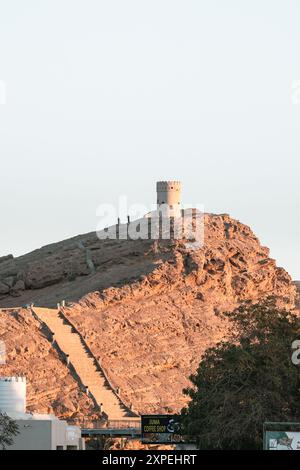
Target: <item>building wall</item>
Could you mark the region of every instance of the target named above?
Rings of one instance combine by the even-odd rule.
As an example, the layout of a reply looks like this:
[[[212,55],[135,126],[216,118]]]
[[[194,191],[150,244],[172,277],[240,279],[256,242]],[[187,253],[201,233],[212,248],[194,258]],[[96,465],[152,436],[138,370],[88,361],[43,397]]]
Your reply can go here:
[[[19,434],[14,439],[14,444],[7,449],[12,450],[57,450],[58,447],[63,450],[72,449],[85,449],[84,443],[81,439],[81,431],[79,427],[73,426],[68,426],[66,421],[54,420],[23,419],[21,420],[16,420],[19,427]]]
[[[77,426],[70,426],[68,425],[66,429],[66,438],[67,446],[72,446],[72,447],[76,446],[79,450],[84,450],[85,448],[85,443],[83,439],[81,437],[81,429]]]
[[[62,421],[56,420],[52,422],[51,442],[51,446],[52,450],[56,450],[58,446],[62,446],[65,451],[67,443],[66,440],[66,428],[67,426],[65,421]]]
[[[51,450],[51,420],[16,420],[19,427],[19,433],[14,439],[14,444],[7,449],[11,450]]]

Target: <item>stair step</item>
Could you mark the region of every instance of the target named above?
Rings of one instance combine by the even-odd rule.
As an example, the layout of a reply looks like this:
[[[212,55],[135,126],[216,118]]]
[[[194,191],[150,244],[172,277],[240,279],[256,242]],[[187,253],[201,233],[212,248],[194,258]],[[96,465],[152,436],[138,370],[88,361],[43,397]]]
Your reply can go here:
[[[104,412],[108,415],[110,419],[128,419],[126,408],[122,402],[117,397],[107,382],[102,371],[97,364],[93,355],[87,350],[85,345],[81,338],[73,329],[60,315],[58,311],[36,308],[36,313],[55,335],[56,342],[64,353],[69,355],[69,359],[75,368],[77,374],[84,385],[88,386],[90,391],[95,398],[98,404],[103,403],[102,408]]]

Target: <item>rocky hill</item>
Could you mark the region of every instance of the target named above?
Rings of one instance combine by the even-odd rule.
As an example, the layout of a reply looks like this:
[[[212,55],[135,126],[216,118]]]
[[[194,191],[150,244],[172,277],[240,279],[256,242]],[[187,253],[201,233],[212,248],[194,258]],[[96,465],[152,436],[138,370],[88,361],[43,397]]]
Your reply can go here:
[[[0,376],[27,376],[27,412],[53,413],[59,417],[79,419],[89,415],[94,418],[97,416],[97,410],[92,400],[83,393],[75,379],[70,373],[66,365],[47,339],[39,324],[27,310],[20,309],[0,310],[0,337],[6,348],[6,364],[0,365]]]
[[[300,310],[300,281],[295,281],[294,284],[296,288],[297,291],[296,296],[296,307],[299,312]]]
[[[274,295],[282,306],[293,307],[296,299],[296,288],[287,272],[270,258],[268,248],[262,246],[249,227],[225,215],[205,214],[205,242],[202,248],[182,240],[100,240],[92,233],[48,246],[27,255],[15,259],[11,257],[0,258],[0,304],[2,308],[21,306],[33,302],[37,305],[52,307],[64,299],[67,303],[65,314],[82,335],[93,353],[101,362],[123,394],[139,412],[167,412],[178,411],[186,402],[181,390],[189,384],[188,376],[195,371],[204,350],[226,336],[227,326],[217,313],[232,309],[245,300],[255,301]],[[21,365],[25,372],[33,367],[33,356],[19,354],[9,366],[11,373]],[[57,367],[57,375],[53,377],[58,389],[63,390],[65,377],[63,372]],[[16,348],[17,344],[12,331],[7,331],[9,348]],[[42,332],[35,336],[33,328],[31,341],[38,347]]]

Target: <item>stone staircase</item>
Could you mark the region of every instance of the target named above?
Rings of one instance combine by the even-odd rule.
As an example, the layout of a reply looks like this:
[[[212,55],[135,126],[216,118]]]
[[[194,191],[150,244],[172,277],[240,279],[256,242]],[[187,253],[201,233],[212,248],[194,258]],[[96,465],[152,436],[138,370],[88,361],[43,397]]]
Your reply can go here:
[[[65,322],[59,311],[54,309],[40,308],[34,307],[34,312],[42,322],[44,322],[55,335],[55,339],[60,349],[67,355],[82,383],[88,388],[103,412],[105,412],[109,419],[117,419],[115,420],[126,419],[133,415],[126,408],[108,384],[103,373],[98,368],[93,357],[86,348],[79,335],[73,331],[72,326]]]

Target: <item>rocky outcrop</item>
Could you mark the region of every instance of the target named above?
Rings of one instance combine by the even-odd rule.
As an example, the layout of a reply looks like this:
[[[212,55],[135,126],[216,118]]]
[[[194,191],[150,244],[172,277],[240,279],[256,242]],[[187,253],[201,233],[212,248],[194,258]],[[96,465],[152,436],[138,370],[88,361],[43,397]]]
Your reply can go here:
[[[174,412],[179,411],[186,401],[181,390],[189,385],[188,376],[195,371],[204,351],[227,336],[227,324],[218,314],[234,308],[245,300],[258,301],[274,294],[281,306],[293,308],[295,300],[295,288],[289,275],[269,257],[269,250],[261,245],[250,229],[226,216],[206,216],[204,248],[194,250],[191,245],[181,241],[170,243],[155,241],[148,250],[152,253],[153,265],[152,271],[138,279],[119,287],[111,287],[89,294],[66,310],[66,314],[83,334],[93,353],[98,356],[114,382],[141,413]]]
[[[205,350],[227,336],[228,326],[218,313],[233,309],[245,300],[255,302],[273,295],[281,306],[293,309],[296,298],[296,289],[288,273],[269,257],[269,249],[262,246],[249,227],[225,215],[205,214],[205,239],[202,247],[190,240],[99,240],[94,233],[85,235],[43,248],[20,258],[8,259],[0,263],[0,305],[5,307],[25,304],[31,302],[44,307],[53,306],[63,299],[68,303],[64,313],[80,332],[94,356],[98,359],[110,382],[120,389],[125,401],[133,404],[134,409],[142,413],[177,412],[187,402],[181,391],[189,384],[188,376],[195,371]],[[29,358],[22,354],[11,367],[18,366],[19,359],[23,367],[32,369]],[[42,376],[46,373],[51,355],[47,352]],[[65,379],[62,371],[57,373],[57,383],[61,384]],[[11,349],[15,348],[18,343],[11,338]],[[58,385],[58,393],[62,394],[62,386]],[[38,348],[36,338],[31,340]]]
[[[295,286],[297,291],[296,296],[296,307],[299,312],[300,312],[300,281],[295,281],[294,284]]]
[[[0,295],[4,295],[9,293],[10,291],[10,287],[6,284],[4,282],[0,282]]]
[[[196,284],[212,285],[237,298],[258,297],[268,292],[293,300],[294,292],[289,275],[281,268],[276,267],[275,261],[269,258],[269,250],[262,246],[249,228],[225,214],[221,215],[205,214],[205,246],[201,249],[195,249],[192,244],[181,241],[166,241],[158,243],[152,240],[99,240],[95,233],[80,236],[42,248],[19,258],[7,257],[0,263],[0,306],[5,307],[25,304],[29,302],[34,302],[42,306],[56,307],[56,303],[64,299],[75,303],[90,292],[125,286],[129,289],[133,282],[151,274],[151,282],[153,287],[158,265],[165,261],[174,262],[175,253],[182,256],[182,262],[185,263],[184,275],[193,270]]]
[[[11,254],[8,255],[0,257],[0,263],[4,263],[2,262],[13,260],[13,255]]]
[[[84,394],[62,359],[51,345],[39,323],[28,310],[18,309],[0,310],[0,339],[4,342],[7,356],[5,363],[0,365],[0,376],[27,376],[27,412],[53,413],[62,418],[81,420],[89,416],[93,419],[99,418],[99,413],[94,407],[93,401]]]

